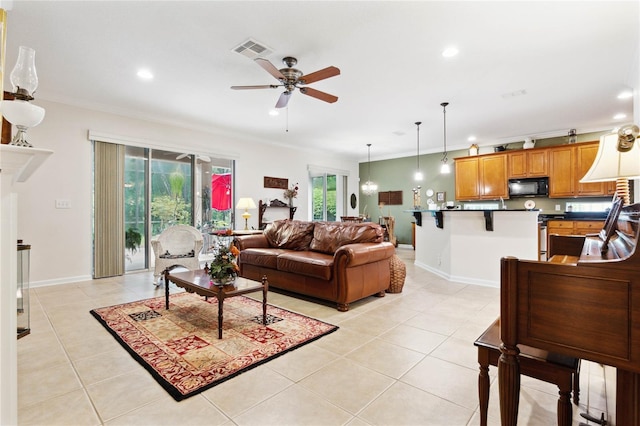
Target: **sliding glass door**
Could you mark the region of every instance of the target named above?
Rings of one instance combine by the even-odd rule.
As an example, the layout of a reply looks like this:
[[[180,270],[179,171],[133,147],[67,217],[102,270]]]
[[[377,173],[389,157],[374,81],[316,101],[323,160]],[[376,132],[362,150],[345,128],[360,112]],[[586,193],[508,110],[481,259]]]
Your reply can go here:
[[[195,155],[135,147],[125,147],[125,181],[124,185],[125,209],[125,271],[131,271],[152,268],[154,264],[154,258],[149,241],[170,226],[178,224],[192,225],[201,230],[205,241],[203,252],[207,252],[210,246],[210,233],[216,229],[233,227],[233,208],[232,177],[233,161],[201,155]]]

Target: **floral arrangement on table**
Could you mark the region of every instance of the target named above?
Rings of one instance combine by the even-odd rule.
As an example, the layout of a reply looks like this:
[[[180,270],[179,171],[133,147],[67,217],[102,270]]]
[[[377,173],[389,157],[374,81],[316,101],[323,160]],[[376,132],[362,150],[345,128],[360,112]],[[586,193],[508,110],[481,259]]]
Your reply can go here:
[[[290,206],[294,205],[293,204],[293,198],[296,198],[298,194],[299,187],[297,182],[295,185],[291,185],[290,188],[285,190],[283,194],[284,198],[288,200]]]
[[[214,283],[222,285],[232,282],[237,276],[239,271],[239,267],[237,264],[237,258],[240,253],[239,249],[232,243],[228,247],[225,245],[219,245],[216,249],[216,253],[208,269],[208,273]]]

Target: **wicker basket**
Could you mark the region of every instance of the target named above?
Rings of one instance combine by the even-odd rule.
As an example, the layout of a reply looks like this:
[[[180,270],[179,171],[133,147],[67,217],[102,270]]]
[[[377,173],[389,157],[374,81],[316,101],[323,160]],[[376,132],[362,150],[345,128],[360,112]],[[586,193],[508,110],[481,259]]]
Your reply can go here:
[[[406,276],[406,265],[398,256],[394,254],[390,259],[390,284],[386,292],[391,293],[398,293],[402,292]]]

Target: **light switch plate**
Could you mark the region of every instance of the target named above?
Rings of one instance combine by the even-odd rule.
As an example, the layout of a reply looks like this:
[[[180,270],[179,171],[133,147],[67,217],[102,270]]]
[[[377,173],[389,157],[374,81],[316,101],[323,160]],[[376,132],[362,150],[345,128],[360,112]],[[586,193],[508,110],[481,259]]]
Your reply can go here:
[[[70,200],[64,199],[56,199],[55,201],[55,205],[56,209],[70,209],[71,207]]]

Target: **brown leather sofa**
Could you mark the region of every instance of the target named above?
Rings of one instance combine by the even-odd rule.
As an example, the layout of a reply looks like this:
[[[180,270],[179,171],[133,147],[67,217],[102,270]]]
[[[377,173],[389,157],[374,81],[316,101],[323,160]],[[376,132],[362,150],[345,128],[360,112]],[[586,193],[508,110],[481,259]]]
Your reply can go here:
[[[384,232],[381,226],[375,223],[321,222],[309,222],[289,219],[272,222],[262,234],[236,237],[236,245],[240,249],[239,262],[240,276],[259,281],[263,275],[267,276],[270,287],[277,288],[337,303],[337,310],[347,312],[350,303],[372,295],[383,297],[390,283],[390,259],[395,253],[395,247],[391,243],[383,241]]]

